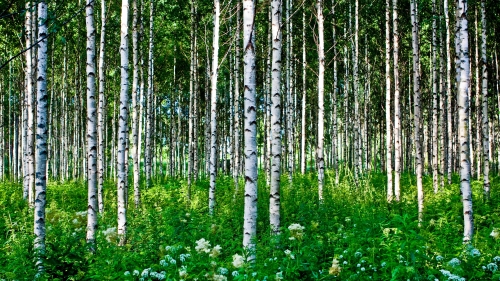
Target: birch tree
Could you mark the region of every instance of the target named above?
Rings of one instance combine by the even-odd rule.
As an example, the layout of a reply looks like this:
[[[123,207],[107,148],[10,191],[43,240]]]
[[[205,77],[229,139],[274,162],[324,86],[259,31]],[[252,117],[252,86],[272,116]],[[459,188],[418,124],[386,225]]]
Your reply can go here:
[[[482,76],[482,123],[483,145],[483,157],[484,165],[483,172],[484,180],[483,178],[484,196],[488,201],[490,193],[489,168],[490,154],[489,148],[490,146],[489,133],[488,105],[488,81],[487,58],[486,47],[487,49],[487,38],[486,34],[487,26],[486,21],[485,0],[481,0],[481,25],[482,29],[481,38],[481,54]]]
[[[86,45],[87,59],[86,63],[87,83],[87,164],[88,192],[87,223],[87,231],[86,238],[91,247],[91,251],[95,251],[95,235],[98,223],[97,218],[98,209],[97,192],[97,120],[96,116],[97,110],[96,106],[95,83],[95,40],[96,32],[94,22],[94,0],[87,0],[86,5],[86,22],[87,40]]]
[[[401,146],[401,114],[400,95],[399,72],[399,50],[398,9],[398,0],[393,0],[393,51],[394,91],[394,152],[394,169],[395,173],[394,178],[394,193],[396,201],[400,201],[400,182],[402,149]]]
[[[447,118],[447,172],[446,170],[448,184],[451,184],[452,177],[453,155],[453,139],[452,116],[452,108],[451,75],[451,62],[450,39],[451,41],[448,7],[448,0],[444,0],[444,14],[445,18],[446,38],[446,55],[447,59],[446,64],[446,84],[447,106],[447,112],[446,110]]]
[[[129,61],[128,56],[128,28],[129,6],[128,0],[122,0],[121,15],[121,26],[120,33],[121,37],[120,46],[121,69],[120,92],[120,102],[118,126],[117,168],[118,186],[117,198],[118,200],[118,227],[119,245],[123,246],[126,242],[127,222],[126,216],[127,212],[126,204],[127,174],[126,164],[128,129],[128,65]]]
[[[457,73],[458,95],[457,99],[459,124],[458,129],[460,149],[460,187],[462,195],[464,222],[464,235],[463,239],[464,243],[470,243],[472,239],[474,230],[472,202],[472,195],[470,181],[470,173],[469,142],[470,138],[468,129],[469,125],[469,98],[468,94],[470,82],[469,47],[467,12],[467,0],[457,0],[457,8],[456,36],[458,44],[459,64],[457,67]]]
[[[421,132],[420,126],[421,118],[420,89],[420,73],[419,28],[417,19],[418,15],[416,0],[411,0],[410,4],[412,28],[412,42],[413,64],[413,87],[414,99],[413,103],[414,107],[414,135],[415,159],[417,182],[418,217],[419,222],[422,222],[423,218],[424,198],[422,180],[423,165],[422,160],[422,151],[420,138]]]
[[[323,202],[323,197],[324,165],[324,98],[324,80],[325,66],[324,43],[323,8],[323,4],[322,0],[318,0],[316,3],[317,12],[318,30],[318,63],[319,67],[318,74],[318,116],[317,157],[318,179],[318,194],[320,202]]]
[[[105,58],[104,60],[105,52],[106,16],[106,0],[101,0],[101,29],[100,40],[98,74],[99,78],[99,95],[98,118],[97,122],[98,140],[98,187],[97,186],[98,198],[99,212],[104,213],[103,190],[103,186],[105,171],[104,161],[105,157],[105,126],[104,122],[105,118],[105,98],[104,94],[105,88]]]
[[[257,224],[257,146],[256,138],[257,138],[256,101],[256,50],[255,39],[256,35],[255,18],[255,5],[254,0],[243,0],[243,21],[244,79],[244,150],[245,187],[243,237],[243,246],[249,253],[248,260],[252,261],[255,260],[255,240]]]
[[[34,159],[35,149],[35,127],[34,129],[35,119],[34,110],[36,106],[34,99],[34,85],[33,60],[34,54],[30,48],[25,54],[26,62],[26,85],[25,89],[26,101],[26,117],[27,125],[25,155],[27,168],[26,166],[24,170],[26,174],[24,182],[24,192],[23,197],[28,200],[29,205],[33,208],[34,202],[35,180],[35,163]],[[29,10],[31,9],[29,0],[27,4],[26,20],[25,24],[26,30],[26,46],[31,46],[33,40],[30,40],[36,36],[31,33],[37,30],[32,28],[33,25],[32,14]]]
[[[47,163],[47,117],[48,119],[47,108],[47,64],[48,31],[47,22],[47,5],[45,1],[41,0],[38,4],[38,29],[37,48],[38,52],[37,57],[37,91],[36,102],[37,113],[36,117],[37,121],[36,132],[36,148],[35,152],[36,170],[35,186],[34,207],[34,248],[36,257],[35,264],[39,273],[44,272],[45,241],[46,233],[45,217],[46,195],[47,177],[46,179]]]
[[[386,94],[385,104],[386,124],[386,163],[387,185],[387,199],[389,202],[392,201],[394,195],[393,191],[392,176],[392,151],[391,114],[391,91],[390,68],[390,8],[390,4],[389,0],[386,0],[386,33],[385,41],[386,45],[385,70]]]
[[[280,188],[281,166],[282,151],[281,142],[281,62],[282,40],[282,0],[274,0],[271,2],[272,12],[272,28],[271,32],[272,36],[271,88],[271,139],[272,143],[271,148],[271,170],[270,193],[270,221],[271,229],[273,234],[278,234],[280,225]]]
[[[432,58],[432,62],[431,66],[432,70],[432,112],[432,165],[433,183],[434,193],[437,193],[439,184],[438,173],[438,107],[438,90],[437,67],[436,63],[437,53],[437,19],[436,4],[436,0],[433,0],[432,5],[433,22],[432,25],[432,43],[431,48]]]
[[[217,126],[216,122],[217,112],[217,84],[218,66],[219,36],[220,14],[220,0],[214,0],[214,22],[213,37],[211,77],[211,87],[210,126],[210,156],[209,167],[210,171],[209,206],[209,214],[214,215],[215,203],[216,173],[217,165],[217,142],[216,144],[217,136]]]
[[[140,191],[139,187],[140,181],[140,171],[139,138],[140,131],[139,130],[140,117],[139,86],[139,54],[138,35],[139,31],[138,20],[138,15],[139,11],[138,9],[137,0],[133,0],[132,5],[133,12],[132,27],[132,36],[133,68],[132,91],[132,146],[133,170],[134,203],[136,208],[140,205]]]

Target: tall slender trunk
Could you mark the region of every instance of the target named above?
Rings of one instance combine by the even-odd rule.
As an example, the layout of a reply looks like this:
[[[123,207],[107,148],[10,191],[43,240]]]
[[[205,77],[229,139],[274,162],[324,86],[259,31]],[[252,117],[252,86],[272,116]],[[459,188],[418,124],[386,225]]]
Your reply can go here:
[[[481,105],[481,84],[479,76],[480,69],[479,46],[479,35],[478,22],[477,7],[475,10],[475,19],[474,23],[475,35],[474,41],[475,59],[475,100],[475,121],[476,137],[474,141],[472,136],[470,140],[471,150],[471,175],[473,178],[476,172],[478,181],[481,177],[482,136],[481,125],[482,125],[481,114],[482,110]],[[468,94],[471,96],[473,91],[470,89]],[[470,82],[469,88],[473,85]],[[474,99],[470,98],[468,99],[471,101]],[[472,78],[472,70],[470,74]],[[474,165],[477,167],[474,170]],[[468,127],[471,128],[472,126]]]
[[[418,217],[419,223],[423,221],[424,199],[422,180],[422,172],[423,168],[422,157],[422,150],[420,138],[421,132],[421,123],[420,84],[420,52],[419,50],[420,46],[419,39],[418,12],[416,4],[416,0],[411,0],[412,39],[413,63],[413,86],[414,98],[413,102],[414,108],[414,135],[415,155],[415,159],[417,182],[418,212]]]
[[[132,5],[133,12],[132,27],[132,36],[133,68],[132,91],[132,146],[133,168],[134,201],[136,209],[140,204],[140,165],[139,142],[139,138],[140,130],[139,132],[140,115],[139,91],[139,39],[138,12],[139,14],[137,0],[133,0]]]
[[[393,69],[394,73],[394,147],[395,152],[394,157],[394,168],[395,172],[394,179],[394,193],[396,201],[400,201],[400,179],[402,158],[401,137],[401,110],[400,99],[399,64],[399,50],[398,9],[398,0],[393,0],[393,55],[394,65]]]
[[[360,127],[359,104],[359,82],[358,69],[359,47],[359,0],[355,0],[355,5],[354,18],[355,22],[354,27],[354,53],[353,60],[354,96],[354,151],[355,175],[355,179],[357,183],[357,181],[362,169],[361,154],[361,146]]]
[[[28,200],[30,206],[33,207],[34,203],[35,177],[35,163],[34,159],[35,147],[34,109],[35,108],[34,95],[34,91],[33,87],[35,82],[33,78],[34,75],[33,70],[32,58],[34,55],[30,49],[25,53],[26,61],[26,86],[25,90],[26,100],[26,128],[27,126],[26,138],[25,157],[27,166],[25,169],[26,174],[24,184],[25,182],[23,198]],[[25,26],[26,30],[26,46],[32,46],[31,38],[35,36],[32,33],[32,16],[28,8],[31,6],[31,2],[27,1],[26,24]]]
[[[128,131],[128,77],[128,66],[129,62],[128,55],[128,25],[129,5],[128,0],[122,0],[121,27],[121,38],[120,47],[121,69],[120,96],[120,102],[118,127],[117,169],[118,187],[117,197],[118,201],[118,235],[120,239],[119,243],[122,247],[126,242],[127,221],[126,216],[127,210],[126,206],[127,182],[126,163]]]
[[[433,0],[432,5],[433,20],[432,27],[432,91],[433,95],[432,110],[432,163],[433,181],[434,193],[438,192],[439,181],[438,176],[438,86],[437,67],[436,63],[437,53],[437,21],[436,0]]]
[[[44,271],[45,241],[46,231],[45,220],[46,191],[47,181],[46,175],[47,153],[47,79],[46,73],[47,69],[47,45],[48,41],[47,14],[47,3],[43,0],[38,3],[38,47],[37,76],[37,87],[36,106],[37,110],[36,143],[37,148],[35,153],[36,171],[34,205],[34,232],[35,236],[34,243],[34,247],[36,258],[35,263],[39,273]]]
[[[334,58],[333,65],[334,78],[333,85],[333,98],[332,103],[333,111],[332,124],[333,128],[332,137],[332,156],[333,166],[335,173],[335,184],[338,185],[339,181],[338,158],[338,147],[337,143],[338,139],[337,114],[337,101],[339,90],[338,92],[337,61],[337,55],[338,57],[337,48],[336,30],[335,21],[335,4],[334,0],[332,0],[332,17],[333,15],[332,23],[333,45]],[[304,70],[303,76],[304,90],[303,88],[304,101],[305,101],[305,79],[306,81],[305,70],[306,72],[305,63],[306,59],[305,54],[305,12],[303,12],[303,59],[304,63],[303,72]],[[305,103],[303,101],[303,106],[304,112],[302,116],[305,121]],[[305,136],[305,123],[304,125],[302,133]]]
[[[469,74],[470,74],[469,57],[469,46],[467,12],[467,0],[457,0],[457,12],[456,35],[458,42],[459,65],[457,67],[457,72],[458,95],[457,99],[459,115],[459,124],[458,129],[460,148],[460,187],[462,195],[463,204],[464,226],[464,243],[468,243],[472,240],[474,228],[473,220],[472,195],[470,181],[470,170],[469,147],[469,142],[470,138],[468,129],[469,125],[468,121],[469,109],[468,93],[470,81]]]
[[[318,194],[320,202],[323,201],[323,188],[325,163],[324,158],[324,87],[325,60],[324,49],[323,5],[322,0],[318,0],[316,4],[317,11],[318,31],[318,63],[319,67],[318,74],[318,129],[317,142],[318,142],[317,153],[318,183]]]
[[[98,198],[99,212],[104,213],[103,189],[103,185],[105,173],[105,130],[104,126],[105,118],[105,98],[104,94],[105,88],[105,48],[106,16],[106,0],[101,0],[101,32],[100,37],[99,60],[98,68],[99,66],[99,95],[98,118],[98,189]]]
[[[391,114],[391,91],[390,68],[390,4],[389,0],[386,0],[386,36],[385,40],[386,46],[385,68],[386,92],[385,108],[386,118],[386,162],[387,184],[387,199],[389,202],[392,201],[394,194],[393,190],[392,169],[392,149]]]
[[[152,139],[153,137],[153,114],[154,116],[153,107],[153,72],[154,68],[153,53],[154,44],[153,46],[153,31],[154,25],[153,16],[154,8],[153,4],[154,2],[150,0],[150,19],[149,42],[148,67],[148,86],[146,102],[147,102],[146,109],[146,137],[145,141],[146,145],[145,149],[146,183],[148,187],[152,187],[152,173],[153,151],[154,148]]]
[[[446,40],[445,44],[446,48],[446,82],[447,108],[446,112],[447,116],[446,121],[447,119],[447,150],[446,154],[447,162],[447,172],[446,170],[448,184],[451,184],[452,179],[453,159],[453,133],[452,106],[452,93],[451,89],[452,85],[451,78],[451,59],[450,42],[451,40],[448,7],[448,0],[444,0],[444,10],[446,33]]]
[[[241,12],[240,10],[241,4],[237,2],[237,18],[236,31],[235,29],[236,34],[235,38],[236,42],[235,47],[235,57],[234,90],[234,94],[235,114],[233,122],[234,122],[234,162],[233,179],[236,190],[238,189],[238,176],[240,173],[240,109],[240,74],[239,76],[240,57],[239,52],[240,54],[240,16]]]
[[[306,42],[305,37],[306,29],[305,10],[304,6],[302,17],[302,97],[301,120],[301,172],[303,175],[306,171],[306,121],[306,96],[307,92],[306,83],[306,70],[307,66],[306,53]]]
[[[216,176],[217,168],[217,155],[216,151],[217,147],[217,126],[216,122],[217,112],[217,86],[218,64],[219,38],[220,4],[220,0],[214,0],[214,21],[213,40],[211,76],[211,97],[210,132],[210,178],[209,201],[209,214],[214,215],[215,201]]]
[[[489,130],[488,107],[488,81],[487,58],[486,47],[487,49],[487,39],[486,32],[487,28],[486,21],[485,0],[481,0],[481,25],[482,29],[481,38],[481,55],[482,77],[482,123],[483,145],[483,159],[484,163],[483,174],[483,179],[484,195],[487,200],[489,199],[490,191],[489,171],[490,151]]]
[[[281,61],[282,39],[282,33],[281,29],[282,23],[282,0],[275,0],[271,1],[272,11],[272,63],[271,67],[272,71],[271,90],[271,139],[272,143],[271,150],[271,170],[270,193],[270,220],[271,230],[273,234],[278,234],[280,225],[280,187],[281,165],[282,150],[281,145]]]
[[[254,0],[243,0],[243,39],[244,61],[244,110],[245,114],[244,123],[244,149],[245,159],[244,163],[245,175],[244,223],[243,226],[243,247],[249,252],[248,261],[254,261],[256,256],[256,247],[255,242],[257,226],[257,146],[256,138],[257,136],[256,103],[256,52],[255,39],[256,35],[255,18],[255,5]]]
[[[86,9],[87,51],[86,71],[87,75],[87,156],[87,175],[88,183],[87,232],[86,238],[91,247],[91,251],[95,251],[95,237],[98,224],[97,215],[98,211],[97,190],[97,122],[96,117],[97,113],[95,91],[96,93],[95,76],[96,72],[95,59],[95,43],[96,31],[94,23],[94,0],[87,0]]]

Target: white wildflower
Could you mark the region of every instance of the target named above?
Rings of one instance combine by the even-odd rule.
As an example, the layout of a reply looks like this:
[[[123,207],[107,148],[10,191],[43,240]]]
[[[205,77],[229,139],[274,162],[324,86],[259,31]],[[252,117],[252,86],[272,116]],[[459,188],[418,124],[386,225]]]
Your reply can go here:
[[[496,263],[490,263],[486,266],[488,270],[494,273],[495,272],[498,270],[498,267]]]
[[[181,262],[185,262],[185,261],[188,257],[189,259],[191,255],[189,254],[180,254],[179,258]]]
[[[211,251],[209,255],[210,257],[214,258],[220,255],[222,249],[220,245],[216,245]]]
[[[299,224],[295,223],[296,224],[291,224],[288,228],[290,232],[290,240],[298,239],[301,240],[304,234],[303,232],[305,229],[305,227],[304,227]]]
[[[253,272],[252,274],[252,278],[253,277],[257,276],[257,272]]]
[[[381,267],[385,267],[386,266],[386,262],[382,262],[381,265]]]
[[[209,241],[208,241],[203,238],[199,239],[201,240],[196,241],[197,245],[195,248],[195,250],[199,253],[203,252],[208,253],[210,252],[210,249],[209,249],[211,245],[210,245]]]
[[[275,280],[278,281],[284,280],[283,277],[282,271],[278,272],[276,274]]]
[[[134,270],[133,272],[133,276],[139,276],[140,272],[138,270]]]
[[[160,260],[160,265],[164,267],[168,266],[168,263],[164,260]]]
[[[347,265],[348,263],[349,262],[345,261],[344,260],[343,265]]]
[[[125,271],[124,274],[124,276],[130,276],[131,275],[130,271]]]
[[[214,274],[212,278],[215,281],[227,281],[227,277],[223,275]]]
[[[179,269],[179,275],[182,279],[183,278],[187,277],[187,267],[185,266],[181,266],[181,269]]]
[[[358,251],[357,252],[356,251],[354,255],[356,258],[360,258],[362,255],[362,253]]]
[[[239,275],[239,272],[237,271],[233,271],[232,274],[233,277],[235,277]]]
[[[149,272],[151,269],[152,268],[147,268],[143,270],[141,274],[141,277],[146,278],[149,276]]]
[[[239,268],[243,266],[245,262],[244,257],[238,254],[236,254],[231,257],[233,257],[233,261],[232,263],[234,267]]]
[[[496,262],[500,262],[500,256],[496,256],[492,259]]]
[[[361,271],[365,271],[365,267],[361,267],[360,271],[361,269]]]
[[[76,218],[72,220],[73,224],[78,224],[78,218],[77,220]]]
[[[440,262],[444,260],[444,259],[441,255],[437,255],[439,256],[436,256],[435,260],[436,258],[436,261]]]
[[[225,275],[228,273],[228,269],[221,267],[218,269],[218,273],[220,274]]]
[[[490,236],[494,238],[495,239],[499,239],[500,237],[500,229],[496,228],[494,228],[490,234]]]
[[[461,262],[460,261],[458,258],[454,258],[452,259],[448,262],[448,266],[449,265],[453,267],[460,265]]]
[[[471,255],[469,256],[475,257],[479,257],[481,255],[479,250],[475,248],[471,249],[469,253]]]

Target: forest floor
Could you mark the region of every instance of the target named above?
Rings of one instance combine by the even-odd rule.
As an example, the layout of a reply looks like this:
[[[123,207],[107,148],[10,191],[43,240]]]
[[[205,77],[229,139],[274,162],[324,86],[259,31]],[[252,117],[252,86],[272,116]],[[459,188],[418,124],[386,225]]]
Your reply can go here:
[[[87,191],[83,182],[65,183],[52,183],[48,186],[46,271],[44,280],[293,280],[500,280],[500,177],[493,178],[491,200],[485,203],[482,197],[482,185],[480,181],[473,181],[475,234],[472,245],[464,246],[462,242],[463,228],[462,205],[457,177],[437,194],[433,193],[431,177],[425,176],[425,219],[418,227],[415,178],[407,174],[402,175],[402,202],[389,204],[386,200],[386,178],[384,174],[372,173],[364,176],[356,187],[349,175],[341,177],[340,184],[336,186],[331,182],[333,176],[331,171],[327,171],[323,204],[318,203],[316,174],[296,175],[290,185],[287,175],[282,178],[281,203],[281,235],[271,237],[269,223],[269,191],[263,178],[259,179],[257,256],[255,264],[245,262],[242,246],[243,200],[243,180],[236,192],[231,178],[222,176],[217,181],[217,205],[214,217],[208,215],[208,180],[200,180],[192,188],[193,197],[191,207],[187,208],[185,196],[188,184],[183,180],[168,180],[142,192],[142,205],[135,209],[131,190],[127,218],[127,244],[122,247],[117,246],[116,228],[116,187],[111,181],[105,184],[105,213],[99,217],[98,248],[96,254],[89,254],[85,240]],[[0,184],[0,280],[33,280],[36,273],[33,260],[33,213],[22,199],[22,185],[5,182]]]

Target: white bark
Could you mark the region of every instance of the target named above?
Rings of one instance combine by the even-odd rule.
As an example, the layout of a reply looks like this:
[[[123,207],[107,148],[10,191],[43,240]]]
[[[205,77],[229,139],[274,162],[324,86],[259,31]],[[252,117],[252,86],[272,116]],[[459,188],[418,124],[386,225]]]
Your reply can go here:
[[[359,9],[359,1],[355,0],[355,10],[354,41],[353,68],[354,88],[354,102],[355,106],[354,111],[354,154],[355,172],[355,176],[356,184],[358,183],[357,181],[362,169],[361,152],[360,124],[359,109],[359,82],[358,69],[359,47],[359,17],[358,13]]]
[[[45,221],[46,190],[47,182],[46,174],[47,166],[47,117],[47,78],[46,74],[47,68],[47,44],[48,40],[47,16],[47,4],[43,0],[38,3],[38,39],[37,82],[37,89],[36,104],[37,112],[36,141],[36,152],[35,156],[36,166],[35,192],[34,201],[34,247],[36,258],[36,266],[39,272],[44,272],[43,260],[45,253],[45,236],[46,232]]]
[[[26,105],[27,124],[26,145],[25,155],[27,167],[25,167],[26,176],[25,183],[26,195],[30,206],[34,207],[35,178],[35,126],[35,116],[34,111],[36,106],[35,102],[34,87],[35,82],[34,77],[36,73],[33,69],[33,58],[36,57],[33,50],[29,49],[25,54],[26,60]],[[26,46],[31,46],[32,42],[31,38],[35,38],[36,27],[34,30],[33,28],[32,15],[28,10],[26,14]],[[31,1],[26,4],[31,6]]]
[[[272,10],[272,40],[271,91],[271,139],[272,143],[271,148],[271,170],[270,193],[270,220],[271,230],[273,234],[279,234],[280,220],[280,188],[281,166],[282,149],[281,144],[281,62],[282,40],[282,0],[274,0],[271,2]]]
[[[98,198],[99,212],[104,213],[103,186],[105,171],[104,161],[105,157],[105,131],[104,127],[105,113],[105,98],[104,94],[105,88],[105,58],[104,60],[105,52],[105,35],[106,27],[105,29],[106,19],[106,4],[105,0],[101,0],[101,32],[100,37],[99,60],[99,96],[98,119],[98,166]]]
[[[432,91],[433,95],[432,110],[432,163],[433,183],[434,193],[438,192],[439,181],[438,176],[438,88],[437,67],[436,63],[437,53],[437,19],[436,4],[436,0],[433,0],[432,5],[433,22],[432,25],[432,77]]]
[[[317,156],[318,180],[318,194],[320,202],[324,201],[323,200],[323,193],[324,171],[324,135],[324,82],[325,64],[324,45],[323,8],[323,4],[322,0],[318,0],[316,4],[317,11],[318,31],[318,62],[319,66],[318,75],[318,115]]]
[[[448,0],[444,0],[444,11],[446,31],[446,55],[447,59],[446,64],[446,79],[447,83],[446,87],[447,103],[447,112],[446,110],[447,118],[447,150],[446,154],[447,162],[447,172],[446,170],[448,184],[451,184],[452,179],[453,159],[453,140],[452,115],[452,111],[451,72],[451,59],[450,42],[451,39],[450,32],[449,16],[448,11]]]
[[[386,96],[385,103],[386,125],[386,163],[387,185],[387,199],[389,202],[393,200],[394,192],[393,193],[392,168],[392,150],[391,113],[391,91],[390,68],[390,4],[389,0],[386,0],[386,33],[385,42],[386,46],[385,61],[385,68]]]
[[[146,101],[147,103],[146,107],[146,111],[145,146],[145,165],[146,183],[148,187],[152,187],[152,173],[153,151],[153,144],[152,140],[153,134],[153,98],[153,72],[154,68],[153,51],[154,46],[153,43],[153,30],[154,26],[153,15],[154,2],[151,0],[150,3],[150,30],[149,39],[148,70],[148,89]]]
[[[333,20],[332,18],[333,47],[334,53],[333,70],[334,74],[333,89],[333,98],[332,102],[333,112],[333,118],[332,149],[332,155],[333,167],[335,171],[335,184],[338,185],[339,183],[338,158],[338,147],[337,142],[338,138],[337,117],[337,108],[338,88],[337,65],[337,41],[336,37],[335,16],[335,4],[333,0],[332,1],[332,12]],[[304,49],[303,56],[304,64],[306,60],[305,55],[305,13],[303,13],[303,38]],[[305,65],[303,68],[304,73],[303,77],[304,89],[304,101],[305,99]],[[305,135],[305,123],[304,125],[304,129],[302,133]],[[303,116],[303,121],[305,118],[305,109],[304,111]],[[305,103],[303,103],[303,110],[305,107]]]
[[[305,175],[306,169],[306,96],[307,92],[306,83],[306,69],[307,65],[306,54],[306,46],[305,33],[306,27],[305,12],[305,8],[303,8],[302,21],[303,26],[302,31],[302,85],[302,97],[301,120],[301,173]]]
[[[257,225],[257,144],[256,139],[257,135],[256,110],[256,51],[255,40],[256,34],[255,21],[255,4],[253,0],[243,0],[243,39],[244,61],[244,133],[245,177],[244,223],[243,228],[243,246],[249,253],[248,259],[251,261],[255,260],[255,241]]]
[[[216,120],[217,114],[216,110],[217,100],[217,86],[218,64],[219,38],[220,12],[220,0],[214,0],[214,21],[213,40],[211,76],[211,104],[210,111],[211,109],[210,120],[210,165],[209,169],[210,177],[209,200],[209,214],[214,215],[215,203],[216,174],[217,166],[217,155],[216,150],[217,146],[216,142],[217,138],[217,127]]]
[[[459,63],[457,70],[458,95],[457,99],[459,118],[459,124],[458,128],[460,151],[460,187],[462,195],[463,204],[464,226],[464,243],[468,243],[472,240],[474,228],[473,220],[472,199],[472,195],[470,181],[469,141],[470,139],[468,127],[469,107],[468,93],[470,82],[470,75],[468,35],[467,6],[467,0],[457,0],[457,12],[456,35],[458,39],[459,53]]]
[[[401,142],[401,115],[400,96],[399,73],[399,50],[398,9],[398,0],[393,0],[393,57],[394,65],[393,69],[394,73],[394,152],[395,150],[394,159],[394,169],[395,173],[394,178],[394,193],[396,201],[400,201],[400,181],[402,153]]]
[[[418,15],[418,11],[416,5],[416,0],[411,0],[411,8],[412,36],[413,66],[413,72],[414,112],[414,136],[415,156],[415,160],[417,183],[418,216],[419,223],[423,221],[424,199],[422,180],[423,165],[422,160],[422,150],[420,138],[421,132],[420,121],[421,123],[420,84],[420,73],[419,28],[417,19]]]
[[[138,34],[139,30],[138,21],[138,9],[137,0],[133,0],[133,17],[132,24],[133,32],[132,30],[133,64],[132,96],[132,146],[133,168],[134,203],[137,209],[140,204],[140,170],[139,137],[140,132],[139,129],[140,118],[139,87],[139,57]]]
[[[128,129],[128,66],[129,62],[128,55],[128,25],[129,5],[128,0],[122,0],[121,27],[121,38],[120,47],[121,69],[120,94],[120,102],[118,128],[117,168],[118,186],[117,198],[118,200],[118,235],[120,239],[119,244],[123,246],[126,242],[126,232],[127,222],[126,215],[127,211],[126,206],[127,173],[126,164]]]
[[[88,199],[87,216],[87,233],[86,235],[87,243],[91,244],[91,251],[95,251],[95,236],[98,224],[97,215],[98,211],[97,190],[97,123],[96,93],[95,76],[96,72],[95,59],[96,54],[95,49],[95,42],[96,32],[94,22],[94,0],[87,0],[86,9],[87,51],[86,71],[87,77],[87,158]]]
[[[488,103],[488,83],[487,60],[487,55],[486,51],[487,45],[487,39],[486,32],[487,28],[486,21],[485,0],[481,0],[481,24],[482,28],[481,39],[481,54],[482,76],[482,123],[483,145],[483,159],[484,163],[483,174],[483,185],[485,198],[489,200],[490,189],[489,172],[490,150],[489,130]]]
[[[234,102],[235,106],[234,125],[234,165],[233,176],[234,184],[237,191],[238,188],[238,176],[240,173],[240,109],[240,73],[239,69],[240,63],[240,24],[239,25],[241,12],[240,9],[241,5],[238,1],[237,6],[237,18],[236,33],[235,42],[236,40],[235,49],[235,57],[234,90]]]

